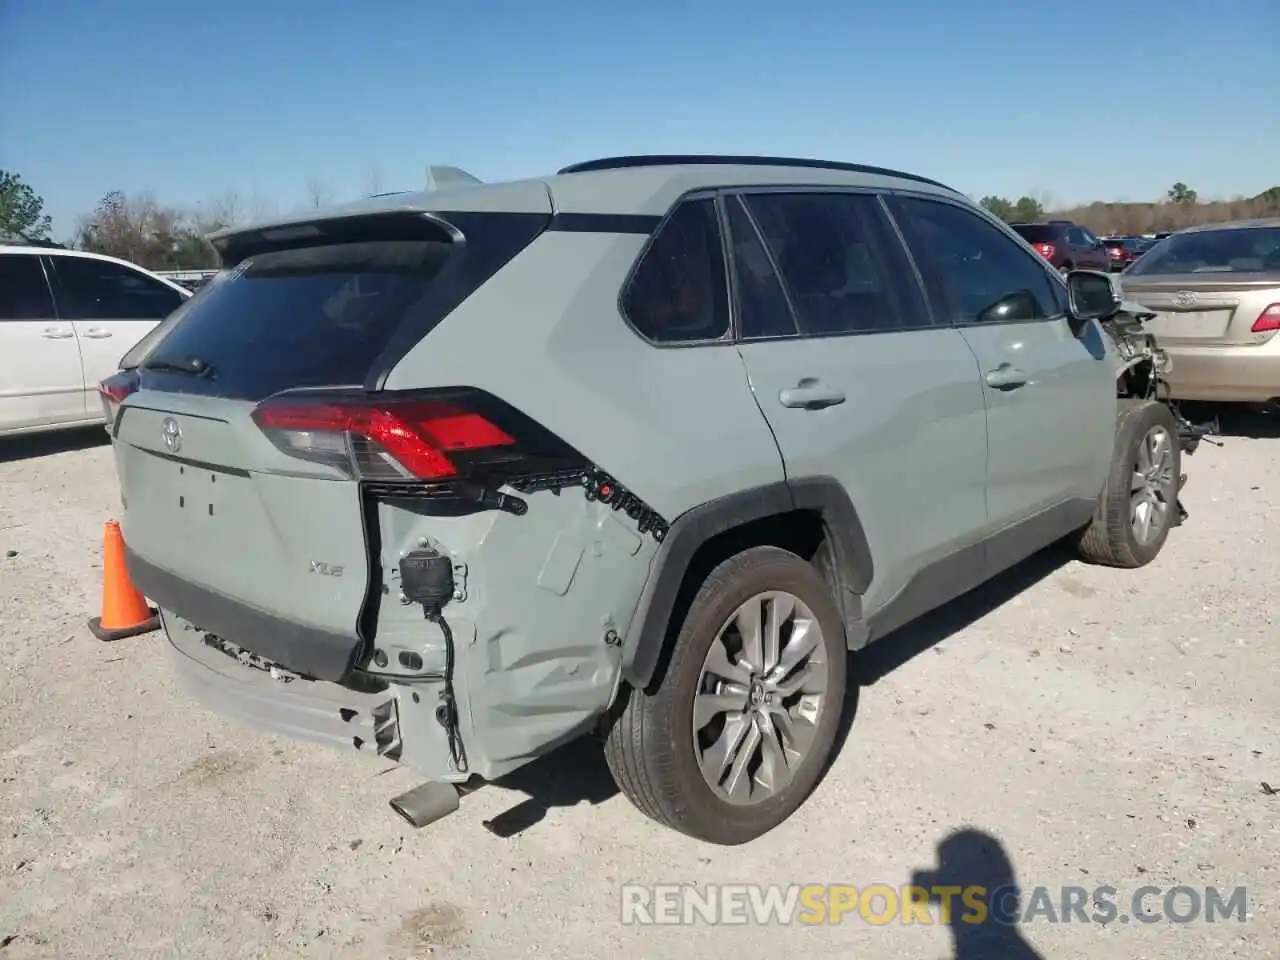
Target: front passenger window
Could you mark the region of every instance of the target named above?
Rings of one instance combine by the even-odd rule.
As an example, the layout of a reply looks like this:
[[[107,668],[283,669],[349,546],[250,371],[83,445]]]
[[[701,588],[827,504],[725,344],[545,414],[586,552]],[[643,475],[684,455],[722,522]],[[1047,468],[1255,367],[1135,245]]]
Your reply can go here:
[[[1006,234],[977,215],[954,204],[915,197],[900,197],[893,200],[894,210],[922,271],[926,274],[931,291],[951,323],[962,324],[1035,321],[1062,315],[1061,300],[1045,267]]]

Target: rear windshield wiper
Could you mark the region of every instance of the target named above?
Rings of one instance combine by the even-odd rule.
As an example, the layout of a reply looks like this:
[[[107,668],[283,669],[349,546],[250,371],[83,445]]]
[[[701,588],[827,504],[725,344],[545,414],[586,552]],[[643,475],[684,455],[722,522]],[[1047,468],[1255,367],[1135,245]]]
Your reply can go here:
[[[149,361],[143,364],[141,370],[148,371],[185,373],[195,376],[212,376],[214,372],[214,367],[198,356],[188,356],[174,359],[157,359]]]

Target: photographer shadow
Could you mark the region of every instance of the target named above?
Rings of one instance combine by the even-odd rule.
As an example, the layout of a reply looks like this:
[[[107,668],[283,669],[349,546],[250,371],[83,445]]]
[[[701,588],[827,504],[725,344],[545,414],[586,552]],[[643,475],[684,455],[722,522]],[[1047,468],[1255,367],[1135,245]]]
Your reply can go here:
[[[1018,924],[1023,908],[1021,891],[1017,884],[1012,863],[1002,844],[990,834],[970,828],[954,831],[938,844],[938,865],[912,873],[911,885],[927,892],[929,903],[939,905],[952,938],[955,960],[1046,960],[1021,934]]]

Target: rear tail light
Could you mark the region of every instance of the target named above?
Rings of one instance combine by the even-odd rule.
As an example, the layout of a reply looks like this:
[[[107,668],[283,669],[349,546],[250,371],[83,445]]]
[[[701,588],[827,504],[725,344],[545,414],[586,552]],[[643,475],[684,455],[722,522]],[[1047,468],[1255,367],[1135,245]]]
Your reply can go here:
[[[1256,333],[1271,332],[1280,330],[1280,303],[1273,303],[1265,308],[1255,321],[1251,328],[1251,332]]]
[[[262,402],[252,413],[253,420],[279,450],[291,457],[331,465],[356,480],[415,484],[473,480],[500,483],[535,474],[584,467],[585,461],[576,451],[506,404],[478,390],[452,390],[410,395],[281,394]]]
[[[1037,243],[1032,245],[1040,255],[1046,259],[1052,259],[1055,253],[1055,246],[1050,243]]]
[[[314,391],[286,392],[267,399],[254,408],[251,417],[276,448],[289,457],[332,466],[376,498],[423,498],[435,501],[458,501],[521,515],[528,509],[525,500],[500,490],[504,485],[522,493],[580,487],[589,500],[600,501],[636,520],[639,533],[648,533],[661,542],[668,530],[665,519],[570,445],[526,415],[485,391],[469,388],[450,388],[405,394]]]
[[[103,407],[106,421],[108,428],[113,425],[120,406],[127,397],[138,390],[139,384],[136,373],[132,371],[122,371],[98,383],[98,391]]]

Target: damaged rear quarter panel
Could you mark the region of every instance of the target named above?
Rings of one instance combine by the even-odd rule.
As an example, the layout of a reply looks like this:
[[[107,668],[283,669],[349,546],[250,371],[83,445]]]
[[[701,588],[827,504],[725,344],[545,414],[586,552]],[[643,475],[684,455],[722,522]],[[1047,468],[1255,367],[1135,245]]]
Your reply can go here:
[[[400,362],[387,379],[388,390],[470,385],[493,393],[568,442],[669,522],[693,507],[727,493],[784,480],[781,457],[753,398],[738,353],[730,344],[668,349],[647,344],[631,331],[617,311],[618,292],[646,238],[638,235],[547,232],[510,262],[498,276],[467,299]],[[458,651],[457,680],[471,769],[482,776],[498,776],[587,729],[612,700],[620,679],[621,644],[659,544],[623,513],[587,499],[580,487],[528,495],[528,512],[518,517],[491,511],[462,518],[423,517],[400,508],[382,521],[384,563],[428,536],[467,566],[467,599],[446,606],[445,616],[474,626],[474,637]],[[380,619],[422,615],[385,603]]]
[[[379,612],[375,645],[395,659],[400,649],[420,653],[427,671],[444,669],[444,640],[437,627],[425,622],[420,608],[398,602],[398,556],[426,541],[455,559],[455,581],[464,597],[443,609],[455,641],[455,680],[470,771],[491,780],[586,730],[611,701],[621,675],[621,646],[616,638],[633,611],[658,542],[636,532],[634,521],[602,504],[587,500],[580,489],[570,488],[558,494],[543,491],[529,496],[529,510],[522,518],[490,510],[464,517],[441,518],[407,501],[380,505],[385,599]],[[441,755],[415,756],[414,744],[406,738],[405,761],[428,775],[438,774]],[[424,714],[411,722],[431,724],[437,700],[425,695],[419,704],[401,696],[401,711]]]

